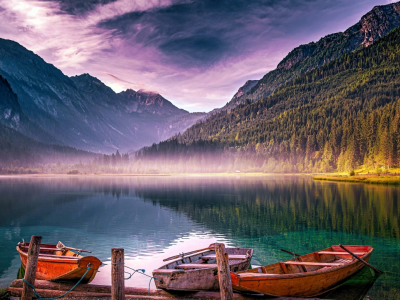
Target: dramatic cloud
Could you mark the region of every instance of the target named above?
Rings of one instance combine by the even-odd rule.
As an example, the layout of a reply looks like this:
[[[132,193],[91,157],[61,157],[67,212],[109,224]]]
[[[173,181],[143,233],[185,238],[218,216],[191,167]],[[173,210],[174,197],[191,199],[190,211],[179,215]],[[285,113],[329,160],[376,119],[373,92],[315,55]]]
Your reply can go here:
[[[194,111],[207,111],[225,104],[247,79],[260,79],[267,71],[275,68],[281,59],[294,47],[318,39],[327,34],[343,30],[355,23],[375,5],[382,5],[394,1],[380,0],[339,0],[335,1],[323,0],[117,0],[53,0],[0,0],[0,37],[15,40],[56,66],[68,75],[87,73],[97,77],[115,90],[120,91],[126,88],[156,90],[179,107]]]

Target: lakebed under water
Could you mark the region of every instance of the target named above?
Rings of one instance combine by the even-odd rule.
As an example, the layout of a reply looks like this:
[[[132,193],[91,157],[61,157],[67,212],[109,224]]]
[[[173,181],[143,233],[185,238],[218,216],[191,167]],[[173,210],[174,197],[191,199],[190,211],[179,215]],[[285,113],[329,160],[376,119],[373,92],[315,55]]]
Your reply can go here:
[[[370,289],[365,289],[352,298],[385,299],[400,299],[400,187],[392,187],[346,183],[317,182],[306,176],[252,176],[233,175],[227,176],[108,177],[63,176],[59,177],[0,177],[0,287],[7,287],[16,277],[21,262],[14,246],[23,238],[28,242],[31,235],[42,235],[44,243],[56,243],[60,240],[68,246],[90,250],[105,263],[92,283],[97,284],[110,284],[110,252],[112,247],[124,247],[126,265],[135,269],[145,269],[147,274],[151,275],[151,271],[163,265],[162,259],[180,253],[206,247],[213,242],[223,242],[229,246],[254,248],[253,265],[263,265],[292,258],[278,249],[283,248],[302,254],[322,249],[334,244],[358,244],[371,245],[375,248],[370,263],[387,272],[378,278]],[[340,299],[345,293],[349,297],[359,286],[371,286],[369,270],[364,269],[363,275],[350,282],[343,293],[330,294],[329,298]],[[149,278],[136,274],[125,282],[126,286],[149,287]]]

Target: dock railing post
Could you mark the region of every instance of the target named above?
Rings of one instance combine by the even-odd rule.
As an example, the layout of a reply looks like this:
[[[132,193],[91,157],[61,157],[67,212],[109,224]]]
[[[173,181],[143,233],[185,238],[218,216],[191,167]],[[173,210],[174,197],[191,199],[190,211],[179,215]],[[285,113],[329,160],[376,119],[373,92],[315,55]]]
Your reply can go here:
[[[220,290],[220,298],[223,300],[232,300],[233,298],[232,282],[231,282],[229,262],[228,255],[225,250],[225,245],[221,243],[216,243],[215,246],[216,257],[218,268],[218,275]]]
[[[40,250],[40,246],[42,238],[41,236],[34,236],[34,234],[31,238],[28,251],[28,255],[24,279],[28,282],[34,287],[38,260]],[[31,287],[27,283],[23,282],[23,288],[21,298],[23,300],[31,300],[33,297],[33,291]]]
[[[124,272],[124,249],[120,248],[112,248],[111,251],[111,288],[112,300],[125,300],[125,295]]]

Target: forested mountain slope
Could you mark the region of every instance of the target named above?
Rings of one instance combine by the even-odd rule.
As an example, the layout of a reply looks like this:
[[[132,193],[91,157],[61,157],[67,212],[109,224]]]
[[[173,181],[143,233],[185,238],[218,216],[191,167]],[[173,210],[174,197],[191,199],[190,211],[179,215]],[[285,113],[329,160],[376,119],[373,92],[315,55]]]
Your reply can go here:
[[[299,172],[345,170],[350,170],[362,164],[391,167],[400,164],[400,28],[397,28],[371,46],[343,56],[305,74],[290,82],[268,97],[254,103],[247,103],[227,112],[222,112],[194,125],[184,133],[158,145],[144,149],[138,155],[138,159],[149,167],[168,171],[171,158],[181,171],[202,171],[253,170],[271,172]]]
[[[266,74],[248,91],[239,97],[235,97],[226,105],[221,109],[230,109],[241,103],[244,103],[248,98],[252,101],[256,101],[268,96],[286,83],[311,70],[321,66],[334,59],[336,59],[357,49],[370,46],[378,39],[400,25],[400,2],[375,7],[361,18],[359,22],[349,28],[344,32],[340,32],[328,35],[315,42],[299,46],[291,51],[278,65],[276,69]]]
[[[68,163],[91,162],[96,156],[96,154],[89,152],[75,149],[71,147],[45,143],[32,139],[9,127],[0,124],[0,174],[2,167],[25,167],[32,165],[61,162],[62,163]]]

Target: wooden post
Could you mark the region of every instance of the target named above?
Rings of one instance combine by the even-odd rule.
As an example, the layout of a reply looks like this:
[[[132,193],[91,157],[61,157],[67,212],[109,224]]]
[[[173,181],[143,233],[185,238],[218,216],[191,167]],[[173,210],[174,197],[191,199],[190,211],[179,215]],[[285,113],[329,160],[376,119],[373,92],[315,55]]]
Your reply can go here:
[[[125,300],[125,295],[124,272],[124,249],[120,248],[111,248],[111,264],[112,262],[111,269],[111,290],[112,300]]]
[[[34,234],[31,238],[28,251],[28,255],[25,273],[24,279],[28,282],[34,287],[37,266],[40,249],[40,245],[42,238],[41,236],[34,236]],[[21,298],[23,300],[31,300],[33,296],[33,290],[29,285],[24,282],[23,287]]]
[[[218,268],[218,275],[220,290],[220,296],[222,300],[233,300],[233,294],[229,263],[228,255],[225,251],[225,244],[216,243],[215,246],[216,257]]]

